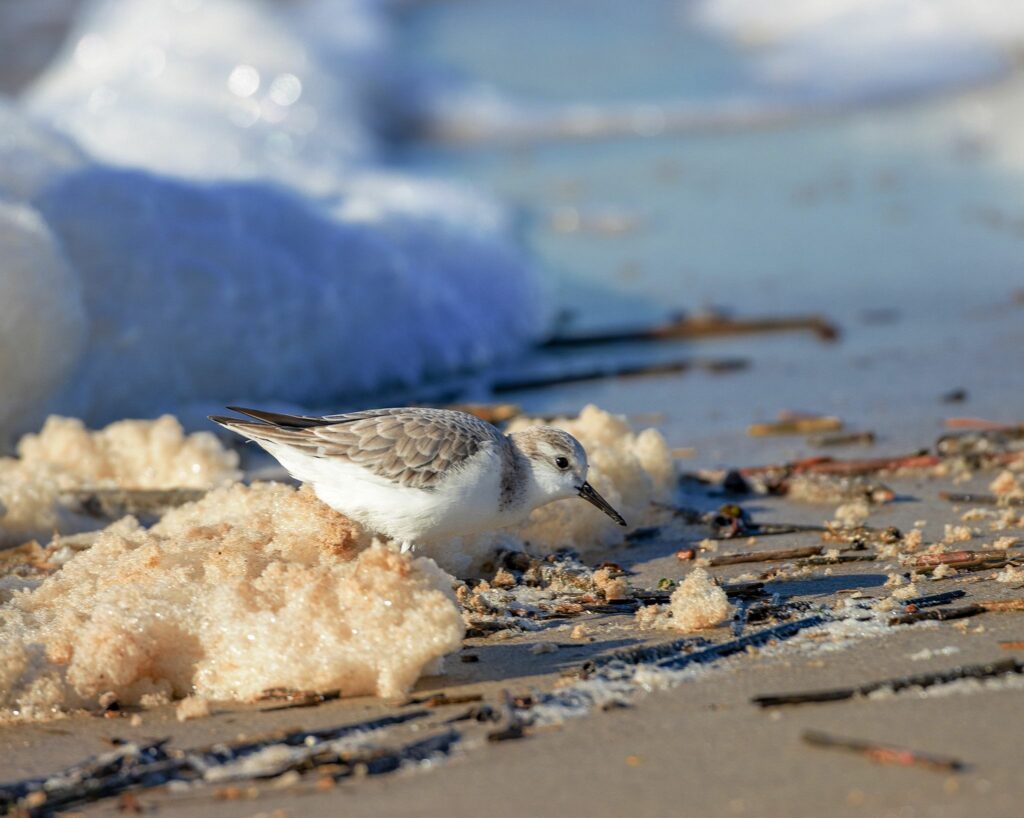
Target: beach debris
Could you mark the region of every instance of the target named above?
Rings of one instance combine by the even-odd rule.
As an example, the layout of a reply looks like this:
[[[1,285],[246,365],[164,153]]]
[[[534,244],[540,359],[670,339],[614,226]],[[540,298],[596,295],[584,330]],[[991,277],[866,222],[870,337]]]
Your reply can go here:
[[[944,605],[966,596],[966,592],[960,588],[955,590],[934,594],[914,597],[903,600],[903,604],[909,609],[916,609]]]
[[[981,562],[996,560],[1004,562],[1007,558],[1007,551],[1000,549],[993,550],[962,550],[938,553],[927,553],[914,557],[904,564],[915,568],[929,566],[936,566],[940,564],[949,564],[955,567],[959,564]]]
[[[320,692],[306,691],[279,687],[263,690],[256,701],[263,701],[282,702],[273,706],[260,708],[260,712],[273,712],[288,709],[314,707],[329,701],[337,700],[342,694],[340,690],[333,690]]]
[[[635,589],[632,593],[633,598],[642,605],[663,604],[669,602],[671,595],[676,584],[673,580],[661,579],[658,590]],[[725,584],[719,586],[728,598],[752,600],[764,596],[764,581],[750,581]],[[669,583],[663,587],[663,583]]]
[[[808,474],[847,476],[866,475],[914,470],[935,467],[943,461],[939,455],[922,452],[916,452],[911,454],[885,457],[840,460],[825,456],[813,457],[782,464],[742,468],[741,474],[748,478],[760,475],[778,475],[778,480],[787,475]]]
[[[725,475],[721,482],[722,489],[726,494],[743,495],[750,494],[753,490],[750,484],[737,469],[730,469]]]
[[[802,740],[811,746],[825,748],[847,750],[864,756],[877,763],[901,766],[918,766],[941,772],[959,772],[965,769],[965,764],[957,758],[932,754],[893,745],[842,737],[813,730],[802,733]]]
[[[870,515],[871,509],[866,499],[860,498],[841,505],[834,511],[834,519],[830,522],[830,526],[846,529],[856,528],[863,525]]]
[[[1024,506],[1024,497],[1012,496],[1001,496],[973,493],[958,493],[942,491],[939,495],[941,499],[951,503],[966,505],[989,505]]]
[[[671,361],[648,363],[631,363],[592,365],[570,371],[562,369],[558,372],[500,376],[490,385],[491,391],[496,394],[544,389],[566,384],[618,378],[644,377],[681,374],[692,371],[703,371],[715,374],[729,373],[749,368],[750,360],[743,358],[714,358],[704,359],[688,357]]]
[[[146,743],[126,742],[105,753],[50,776],[0,784],[0,810],[38,817],[130,792],[162,786],[172,782],[216,784],[271,779],[293,770],[301,774],[325,768],[335,780],[356,774],[378,775],[392,772],[406,764],[448,754],[461,737],[455,730],[448,730],[393,747],[379,747],[369,741],[380,731],[428,716],[429,710],[419,710],[326,729],[292,731],[261,739],[223,742],[200,748],[177,750],[167,738]]]
[[[747,435],[754,437],[791,435],[802,435],[815,433],[841,431],[843,427],[843,422],[839,417],[828,416],[802,415],[787,412],[780,414],[780,419],[774,422],[751,424],[747,429]]]
[[[979,679],[1024,673],[1024,663],[1013,658],[981,664],[960,666],[947,670],[913,675],[877,681],[851,687],[839,687],[812,691],[754,696],[750,701],[763,708],[814,703],[827,703],[847,700],[860,696],[868,696],[879,691],[899,692],[910,689],[921,689],[965,679]]]
[[[637,623],[644,628],[670,628],[686,632],[690,632],[716,627],[732,617],[733,609],[725,592],[703,568],[694,568],[672,593],[666,606],[641,607],[636,614]]]
[[[593,346],[626,343],[689,340],[713,337],[795,331],[810,331],[823,341],[832,341],[839,337],[839,330],[833,323],[819,315],[774,317],[743,319],[733,318],[717,313],[711,313],[702,315],[684,316],[667,322],[645,327],[589,333],[555,335],[542,345],[549,348]]]
[[[862,431],[828,435],[817,435],[808,437],[807,442],[811,446],[822,448],[849,446],[863,446],[874,445],[876,441],[876,434],[871,431]]]
[[[1024,425],[993,427],[954,432],[941,436],[936,443],[936,452],[944,457],[957,456],[978,458],[982,461],[989,460],[998,463],[1005,458],[1008,463],[1020,458],[1014,456],[1024,454]]]
[[[950,571],[983,571],[1017,565],[1024,561],[1024,555],[1012,556],[1004,549],[946,552],[935,554],[924,554],[904,563],[918,573],[931,574],[937,578],[950,575]]]
[[[500,696],[499,723],[503,722],[502,726],[487,733],[487,741],[492,742],[500,742],[519,739],[524,737],[527,723],[521,716],[521,710],[528,710],[533,704],[532,697],[515,699],[507,689],[502,689]]]
[[[821,555],[825,547],[820,545],[785,549],[762,551],[740,552],[729,554],[716,555],[708,559],[708,565],[712,567],[718,567],[737,564],[791,560]]]
[[[1024,650],[1024,640],[1002,640],[998,642],[1000,649],[1009,650]]]
[[[411,698],[406,705],[415,705],[432,708],[457,704],[462,704],[479,702],[483,700],[483,695],[479,693],[456,694],[454,695],[444,692]]]
[[[773,626],[719,644],[710,644],[703,638],[686,637],[668,642],[617,651],[588,660],[577,668],[566,670],[562,675],[587,680],[606,674],[608,678],[619,677],[625,669],[649,666],[656,669],[679,671],[691,666],[709,664],[749,650],[789,639],[804,630],[825,624],[828,620],[820,613],[805,618]],[[542,696],[540,702],[549,702],[555,699],[570,699],[580,691],[563,688]]]
[[[982,613],[1008,613],[1024,611],[1024,599],[996,599],[980,602],[973,602],[967,605],[962,605],[952,608],[940,608],[936,610],[915,611],[892,617],[889,621],[889,625],[911,625],[915,622],[932,621],[946,621],[950,619],[962,619]]]

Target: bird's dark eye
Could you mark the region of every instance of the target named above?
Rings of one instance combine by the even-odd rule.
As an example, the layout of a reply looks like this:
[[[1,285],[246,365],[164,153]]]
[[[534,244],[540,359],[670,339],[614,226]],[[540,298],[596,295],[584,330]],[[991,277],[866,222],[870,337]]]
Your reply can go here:
[[[563,470],[569,468],[569,461],[567,458],[560,456],[555,459],[555,463],[558,468]]]

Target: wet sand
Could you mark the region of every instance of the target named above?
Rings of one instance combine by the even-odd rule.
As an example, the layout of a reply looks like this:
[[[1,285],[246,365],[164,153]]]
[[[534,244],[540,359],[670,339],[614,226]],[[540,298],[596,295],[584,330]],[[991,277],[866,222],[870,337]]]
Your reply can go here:
[[[898,627],[832,651],[809,650],[815,639],[798,637],[777,646],[716,661],[676,688],[637,697],[632,707],[594,712],[558,726],[528,729],[523,739],[493,743],[484,737],[495,725],[455,724],[464,737],[450,758],[384,776],[349,779],[329,789],[316,789],[316,773],[297,781],[240,782],[234,790],[205,785],[180,795],[157,790],[137,792],[138,802],[165,815],[252,815],[283,810],[289,815],[459,815],[483,809],[489,815],[781,815],[1015,815],[1024,790],[1017,768],[1016,739],[1022,725],[1020,676],[1009,676],[987,688],[940,694],[909,691],[886,697],[762,709],[749,701],[755,695],[852,685],[1013,657],[998,642],[1024,638],[1024,619],[1020,613],[989,613],[963,620]],[[363,698],[266,713],[240,706],[213,707],[212,717],[179,724],[171,707],[142,713],[142,724],[133,728],[127,718],[80,717],[0,728],[0,781],[48,773],[110,748],[109,740],[170,737],[173,747],[192,747],[287,729],[316,729],[404,711],[402,704]],[[450,656],[445,676],[422,679],[411,696],[482,694],[484,702],[499,707],[503,689],[515,695],[553,689],[565,669],[624,646],[669,640],[679,634],[637,630],[632,616],[595,614],[509,639],[467,638],[462,652],[480,657],[474,664]],[[868,524],[912,529],[915,521],[926,520],[925,541],[940,540],[945,523],[958,523],[962,510],[938,499],[939,490],[982,491],[993,474],[979,474],[972,483],[957,485],[937,477],[884,481],[897,492],[897,501],[874,509]],[[808,575],[767,584],[787,601],[827,608],[853,592],[882,599],[893,591],[883,585],[895,559],[814,568]],[[855,754],[807,746],[800,735],[811,729],[959,758],[966,770],[954,773],[878,764]],[[673,554],[682,543],[653,541],[609,551],[608,557],[633,572],[632,586],[653,588],[661,577],[679,577],[687,570]],[[962,589],[968,595],[954,604],[1020,595],[1014,586],[995,582],[991,570],[938,580],[918,579],[920,595]],[[822,523],[834,508],[755,496],[742,503],[758,521]],[[819,544],[817,533],[722,541],[717,554]],[[466,710],[466,703],[438,707],[424,722],[395,730],[393,741],[407,740],[441,730],[443,721]],[[723,582],[780,564],[754,563],[710,569]],[[117,798],[78,809],[86,814],[118,814]],[[570,628],[583,621],[594,640],[572,638]],[[541,641],[555,641],[559,650],[537,655],[530,648]],[[716,643],[732,638],[729,626],[706,633]],[[990,535],[951,547],[979,548],[994,535]]]

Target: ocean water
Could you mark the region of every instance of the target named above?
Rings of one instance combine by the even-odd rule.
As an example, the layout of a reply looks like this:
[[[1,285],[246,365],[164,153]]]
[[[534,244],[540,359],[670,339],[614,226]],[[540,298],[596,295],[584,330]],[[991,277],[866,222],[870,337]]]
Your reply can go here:
[[[766,80],[765,64],[786,55],[798,21],[794,2],[789,28],[776,34],[777,47],[752,49],[723,33],[726,10],[737,28],[741,4],[644,2],[624,7],[614,3],[559,4],[560,14],[546,14],[537,2],[471,4],[427,4],[413,13],[405,30],[409,50],[477,86],[477,96],[506,99],[506,107],[686,104],[708,112],[734,98],[803,103],[772,127],[666,128],[661,132],[582,139],[529,138],[492,131],[490,139],[411,144],[402,159],[415,172],[456,175],[518,207],[526,223],[529,246],[556,284],[559,306],[571,313],[569,328],[627,326],[712,307],[747,316],[823,313],[844,331],[840,343],[826,345],[800,334],[602,350],[593,354],[624,360],[741,356],[751,363],[745,371],[727,375],[700,373],[579,384],[509,396],[540,412],[571,411],[587,400],[626,413],[662,413],[661,426],[673,444],[697,447],[695,465],[758,461],[810,453],[800,440],[752,441],[744,436],[745,425],[787,409],[840,414],[851,426],[876,430],[886,451],[929,444],[941,431],[944,417],[969,414],[1012,422],[1024,416],[1024,309],[1013,299],[1024,283],[1021,229],[1024,80],[1006,66],[1004,51],[1015,15],[998,38],[983,38],[994,4],[978,5],[979,25],[961,30],[956,51],[937,59],[969,9],[958,3],[930,38],[907,35],[901,49],[892,37],[873,50],[870,38],[850,35],[848,45],[877,60],[856,89],[846,80],[810,93],[794,74],[788,83]],[[800,7],[815,21],[799,31],[801,37],[834,38],[850,10],[841,2]],[[815,68],[821,77],[850,67],[823,53]],[[955,389],[966,389],[967,402],[947,405],[940,398]],[[912,69],[899,54],[920,54]],[[934,72],[924,75],[926,44]]]

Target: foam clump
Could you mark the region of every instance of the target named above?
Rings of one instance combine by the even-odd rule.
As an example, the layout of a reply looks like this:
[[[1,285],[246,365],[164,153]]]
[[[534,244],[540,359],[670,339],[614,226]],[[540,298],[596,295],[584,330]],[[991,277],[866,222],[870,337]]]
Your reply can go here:
[[[210,492],[203,500],[174,509],[148,531],[128,517],[102,532],[91,548],[75,557],[33,590],[20,591],[0,609],[0,704],[10,717],[44,718],[73,709],[98,707],[113,700],[123,705],[150,705],[187,697],[203,700],[251,700],[274,688],[361,695],[395,696],[407,691],[423,671],[460,645],[464,627],[447,576],[432,561],[400,554],[375,542],[363,551],[354,525],[319,502],[311,492],[276,484],[235,485]]]
[[[694,569],[671,595],[668,605],[639,608],[636,617],[638,624],[645,628],[672,629],[689,632],[713,628],[728,620],[732,614],[732,606],[726,594],[707,571],[699,567]]]
[[[224,447],[212,433],[200,432],[186,435],[177,419],[168,415],[155,420],[123,420],[98,431],[89,431],[81,420],[51,415],[39,433],[24,436],[18,446],[18,457],[0,459],[0,546],[17,544],[34,538],[46,541],[54,533],[72,533],[97,527],[95,521],[76,514],[60,503],[61,493],[77,489],[98,488],[152,489],[175,488],[210,488],[240,478],[237,453]]]

